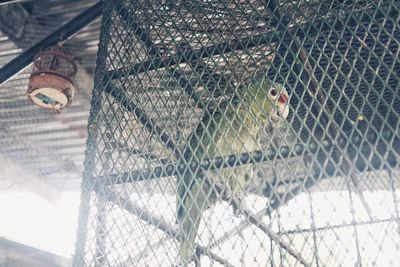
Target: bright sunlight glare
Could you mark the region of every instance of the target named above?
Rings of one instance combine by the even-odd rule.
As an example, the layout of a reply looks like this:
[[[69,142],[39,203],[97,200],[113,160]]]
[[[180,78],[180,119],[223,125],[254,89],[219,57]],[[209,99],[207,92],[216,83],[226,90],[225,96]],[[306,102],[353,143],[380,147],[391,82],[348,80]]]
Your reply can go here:
[[[10,192],[2,192],[0,195],[0,209],[1,213],[0,226],[0,237],[2,237],[53,253],[70,259],[72,256],[76,238],[76,231],[78,223],[78,216],[80,197],[80,193],[76,192],[65,192],[61,194],[60,199],[57,204],[52,204],[34,193]]]

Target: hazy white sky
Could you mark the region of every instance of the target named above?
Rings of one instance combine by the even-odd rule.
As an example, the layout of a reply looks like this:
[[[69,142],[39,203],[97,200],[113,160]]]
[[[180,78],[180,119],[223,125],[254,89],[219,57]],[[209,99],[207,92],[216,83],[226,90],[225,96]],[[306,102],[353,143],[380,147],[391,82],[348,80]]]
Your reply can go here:
[[[59,202],[55,205],[32,193],[24,193],[2,192],[0,195],[0,212],[1,216],[0,223],[0,236],[54,253],[67,258],[71,258],[75,244],[79,205],[80,199],[80,193],[74,192],[62,193]]]

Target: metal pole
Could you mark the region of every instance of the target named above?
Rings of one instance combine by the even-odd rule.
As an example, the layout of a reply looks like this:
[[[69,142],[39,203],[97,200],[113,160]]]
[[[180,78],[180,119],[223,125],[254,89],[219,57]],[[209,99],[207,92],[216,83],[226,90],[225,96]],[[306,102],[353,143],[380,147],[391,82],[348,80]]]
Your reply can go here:
[[[97,66],[90,113],[88,121],[88,125],[90,125],[92,130],[89,129],[86,149],[84,171],[82,183],[82,188],[79,215],[79,219],[76,243],[73,261],[73,266],[86,266],[85,258],[85,254],[87,246],[87,239],[89,216],[91,211],[92,197],[92,192],[91,179],[93,176],[93,172],[95,165],[94,159],[95,157],[95,146],[97,134],[95,132],[99,126],[98,124],[97,115],[99,114],[101,107],[103,101],[101,97],[101,81],[100,77],[105,74],[106,70],[105,61],[106,63],[107,48],[110,38],[109,31],[111,23],[109,16],[104,16],[102,19],[99,47],[97,54]],[[104,14],[109,14],[106,9]],[[102,7],[100,11],[104,11]]]
[[[0,6],[8,5],[11,4],[15,4],[20,3],[31,2],[35,0],[4,0],[0,2]]]
[[[317,157],[318,159],[310,169],[315,172],[308,178],[301,187],[306,189],[311,187],[320,180],[335,174],[337,169],[334,164],[339,162],[333,162],[324,163],[329,153],[326,153],[333,147],[333,143],[325,142],[323,144],[324,150],[319,149],[318,144],[314,143],[310,143],[306,146],[302,144],[295,144],[293,147],[283,146],[278,149],[280,150],[272,149],[266,152],[262,151],[247,152],[235,155],[220,156],[198,162],[192,162],[189,167],[195,172],[221,169],[222,168],[234,167],[246,164],[255,163],[259,163],[276,159],[282,159],[299,156],[310,155]],[[177,175],[186,170],[188,166],[187,163],[175,162],[161,165],[151,168],[142,169],[118,174],[112,174],[105,176],[100,176],[96,177],[96,183],[105,185],[116,184],[120,184],[153,179]],[[388,168],[398,165],[398,158],[393,154],[387,155],[386,162],[377,160],[371,162],[373,167],[367,170],[361,161],[356,167],[364,171],[374,170],[378,168]],[[288,201],[297,194],[297,190],[301,190],[301,188],[294,188],[289,194],[285,193],[281,196],[277,195],[278,199],[272,202],[272,206],[279,205],[283,200]],[[380,152],[395,148],[400,155],[400,139],[396,138],[393,142],[393,146],[389,147],[382,144],[379,147]],[[375,148],[363,142],[360,146],[360,150],[371,152]],[[355,156],[357,152],[352,151],[349,156]]]
[[[15,58],[5,65],[0,69],[0,85],[2,84],[14,75],[29,65],[32,61],[35,55],[43,49],[53,46],[60,42],[68,40],[82,29],[92,22],[102,14],[103,3],[100,1],[94,5],[87,9],[77,16],[56,30],[46,37],[36,43],[24,52]]]

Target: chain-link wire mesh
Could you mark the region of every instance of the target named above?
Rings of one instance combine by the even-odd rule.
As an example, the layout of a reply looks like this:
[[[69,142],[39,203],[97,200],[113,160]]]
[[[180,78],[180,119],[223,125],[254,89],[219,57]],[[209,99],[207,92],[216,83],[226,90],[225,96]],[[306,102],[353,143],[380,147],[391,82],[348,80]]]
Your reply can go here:
[[[335,266],[395,266],[399,264],[399,158],[400,150],[399,119],[400,115],[399,76],[400,5],[398,1],[361,0],[357,1],[255,1],[120,1],[105,1],[89,125],[79,230],[74,262],[76,266]]]

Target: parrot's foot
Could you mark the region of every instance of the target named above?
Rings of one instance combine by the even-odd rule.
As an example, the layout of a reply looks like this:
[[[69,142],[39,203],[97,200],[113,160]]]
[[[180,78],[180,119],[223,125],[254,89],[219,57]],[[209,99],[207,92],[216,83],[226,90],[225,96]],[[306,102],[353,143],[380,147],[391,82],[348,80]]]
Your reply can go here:
[[[240,203],[238,203],[235,201],[231,201],[232,210],[235,217],[239,217],[240,215]]]
[[[232,210],[235,217],[239,217],[243,214],[242,213],[243,208],[245,208],[245,201],[243,199],[239,198],[234,199],[232,198],[230,202],[231,207],[232,205]]]
[[[224,184],[218,183],[214,183],[214,188],[215,186],[216,191],[219,195],[221,200],[225,201],[231,205],[233,213],[235,217],[240,217],[241,214],[244,206],[243,207],[244,200],[242,200],[242,197],[232,197],[232,194],[227,192],[226,187],[225,188]]]

